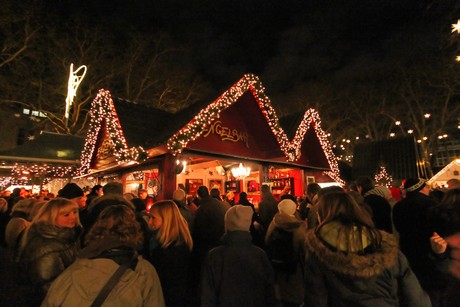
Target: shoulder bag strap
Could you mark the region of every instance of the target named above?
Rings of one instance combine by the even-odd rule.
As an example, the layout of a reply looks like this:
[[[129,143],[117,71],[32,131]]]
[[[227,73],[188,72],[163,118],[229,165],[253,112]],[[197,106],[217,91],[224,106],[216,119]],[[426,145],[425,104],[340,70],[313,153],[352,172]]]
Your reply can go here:
[[[121,277],[130,266],[137,257],[137,253],[135,253],[130,261],[126,262],[119,266],[119,267],[107,282],[99,293],[98,295],[91,305],[91,307],[98,307],[102,306],[102,305],[110,293],[118,282]]]

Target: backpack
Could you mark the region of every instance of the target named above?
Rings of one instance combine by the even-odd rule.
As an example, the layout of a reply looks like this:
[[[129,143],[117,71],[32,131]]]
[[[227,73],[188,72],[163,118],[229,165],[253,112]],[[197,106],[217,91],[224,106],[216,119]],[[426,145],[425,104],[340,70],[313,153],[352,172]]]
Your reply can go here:
[[[295,273],[297,266],[298,261],[296,252],[294,248],[293,241],[293,232],[286,231],[280,228],[275,227],[267,241],[266,248],[267,254],[269,258],[276,273],[284,273],[288,275]]]

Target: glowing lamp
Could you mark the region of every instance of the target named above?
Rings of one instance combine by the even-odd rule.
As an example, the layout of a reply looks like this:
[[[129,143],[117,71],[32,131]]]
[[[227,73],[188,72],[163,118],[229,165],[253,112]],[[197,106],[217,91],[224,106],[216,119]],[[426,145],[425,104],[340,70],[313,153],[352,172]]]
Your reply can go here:
[[[244,167],[242,163],[241,162],[237,168],[235,168],[231,169],[232,174],[236,179],[241,180],[250,175],[250,168],[248,167]]]

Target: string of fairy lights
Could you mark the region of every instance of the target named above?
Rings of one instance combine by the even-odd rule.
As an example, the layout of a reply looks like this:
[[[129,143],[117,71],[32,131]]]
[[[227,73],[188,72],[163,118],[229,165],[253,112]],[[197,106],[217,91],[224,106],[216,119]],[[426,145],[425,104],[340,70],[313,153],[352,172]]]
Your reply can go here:
[[[340,178],[337,160],[328,141],[327,136],[321,128],[321,122],[318,113],[312,109],[307,110],[292,142],[288,138],[285,132],[280,125],[278,117],[269,99],[264,93],[265,89],[257,76],[251,74],[247,74],[216,100],[198,113],[189,123],[170,138],[167,143],[168,149],[175,155],[180,154],[187,144],[199,137],[206,127],[219,118],[220,112],[234,103],[248,90],[253,94],[260,108],[288,161],[291,162],[298,160],[301,154],[301,144],[305,134],[312,125],[315,131],[332,171],[324,172],[334,180],[343,185],[345,183]]]
[[[2,189],[12,185],[22,185],[39,184],[44,185],[55,179],[72,178],[78,174],[78,169],[77,165],[65,166],[50,165],[45,163],[41,164],[39,163],[35,164],[29,163],[15,163],[11,170],[11,175],[0,177],[0,186]]]
[[[109,140],[115,156],[116,160],[119,164],[130,162],[139,162],[143,161],[147,158],[147,154],[141,146],[128,148],[128,146],[121,127],[110,92],[107,90],[101,89],[95,98],[92,103],[90,116],[91,118],[89,128],[86,136],[86,140],[82,152],[80,174],[84,175],[90,172],[92,158],[93,158],[96,147],[99,134],[103,126],[104,121]]]
[[[376,183],[379,185],[389,187],[387,188],[391,187],[393,180],[392,176],[389,175],[387,171],[385,166],[382,165],[377,173],[374,178]]]

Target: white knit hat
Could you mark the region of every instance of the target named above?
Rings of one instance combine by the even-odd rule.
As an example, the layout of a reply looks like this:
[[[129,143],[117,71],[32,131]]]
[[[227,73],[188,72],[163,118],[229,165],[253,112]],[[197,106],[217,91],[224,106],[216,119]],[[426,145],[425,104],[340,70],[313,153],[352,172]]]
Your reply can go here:
[[[184,201],[186,199],[186,195],[185,191],[181,190],[183,189],[177,189],[179,190],[175,190],[172,195],[172,199],[178,201]]]
[[[293,216],[295,214],[297,206],[295,202],[293,200],[289,199],[282,199],[278,204],[278,210],[279,212],[284,214]]]
[[[226,231],[249,231],[252,221],[253,211],[250,206],[236,205],[228,209],[225,215],[225,225]]]

